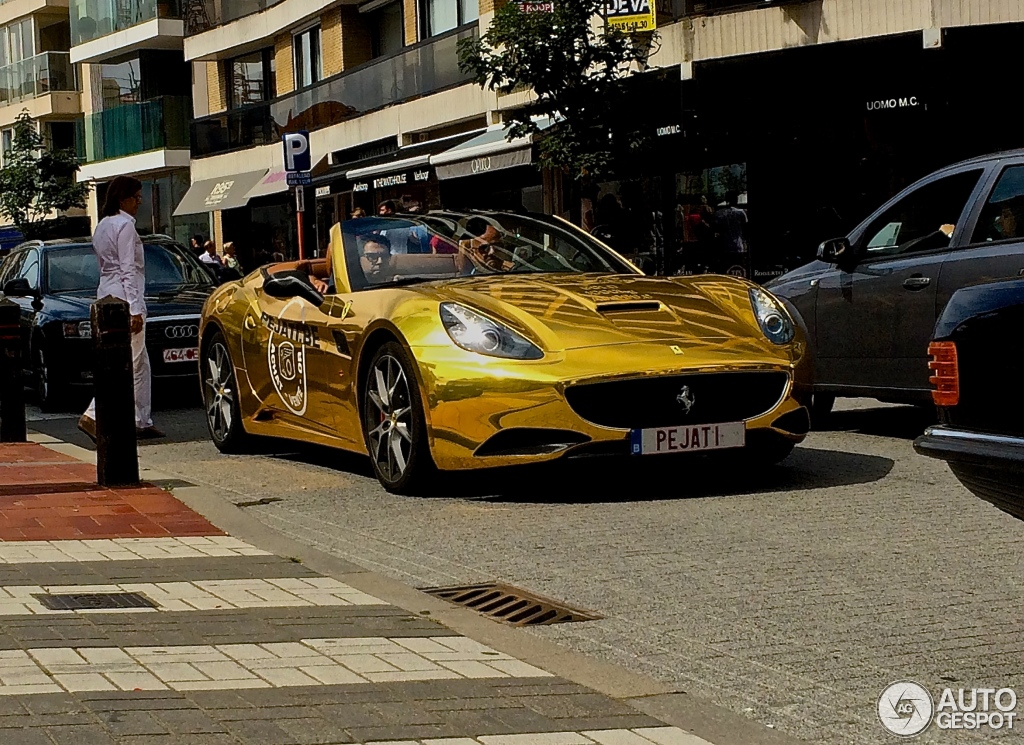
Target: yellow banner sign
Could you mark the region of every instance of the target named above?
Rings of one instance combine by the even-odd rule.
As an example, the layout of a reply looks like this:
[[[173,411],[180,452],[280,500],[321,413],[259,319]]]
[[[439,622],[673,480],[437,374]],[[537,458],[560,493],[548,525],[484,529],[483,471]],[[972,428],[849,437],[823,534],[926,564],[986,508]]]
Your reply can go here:
[[[607,0],[605,16],[608,27],[617,28],[626,32],[635,32],[650,31],[656,29],[656,16],[650,0]]]

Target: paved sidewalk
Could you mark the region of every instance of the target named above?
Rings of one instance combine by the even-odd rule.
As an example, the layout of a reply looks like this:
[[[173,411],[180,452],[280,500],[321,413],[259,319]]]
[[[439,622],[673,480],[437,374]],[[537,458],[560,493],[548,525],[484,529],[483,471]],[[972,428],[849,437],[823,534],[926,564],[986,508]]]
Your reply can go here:
[[[367,592],[228,535],[164,490],[148,485],[133,489],[102,489],[94,483],[95,468],[40,444],[0,445],[0,742],[4,745],[228,745],[292,745],[381,742],[450,745],[705,745],[709,742],[630,706],[383,601]],[[117,598],[120,607],[97,609],[96,602]]]

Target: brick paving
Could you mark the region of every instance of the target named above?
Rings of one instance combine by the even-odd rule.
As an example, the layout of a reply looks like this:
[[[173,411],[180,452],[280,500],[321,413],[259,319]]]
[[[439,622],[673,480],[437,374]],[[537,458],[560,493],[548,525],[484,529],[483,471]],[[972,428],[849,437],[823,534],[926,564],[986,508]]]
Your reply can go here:
[[[162,490],[150,486],[105,491],[89,481],[95,470],[37,445],[0,446],[0,745],[313,745],[389,743],[393,745],[710,745],[703,740],[618,702],[459,635],[442,626],[227,535]],[[51,611],[40,604],[39,594],[140,592],[156,604],[156,609]]]

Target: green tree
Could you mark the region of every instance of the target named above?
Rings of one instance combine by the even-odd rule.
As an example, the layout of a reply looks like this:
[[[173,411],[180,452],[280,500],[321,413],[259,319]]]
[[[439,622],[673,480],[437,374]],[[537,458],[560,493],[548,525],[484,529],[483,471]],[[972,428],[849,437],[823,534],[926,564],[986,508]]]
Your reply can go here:
[[[28,111],[24,110],[16,119],[12,147],[4,156],[4,166],[0,171],[0,214],[11,222],[27,237],[35,237],[44,232],[44,226],[58,225],[66,219],[63,213],[71,208],[85,208],[89,185],[76,182],[76,174],[81,166],[74,152],[69,150],[52,151],[47,148]]]
[[[472,74],[482,87],[506,94],[518,89],[531,89],[537,96],[533,102],[510,113],[511,120],[506,133],[508,140],[540,132],[532,117],[557,117],[558,125],[546,130],[538,145],[539,166],[558,169],[575,179],[591,179],[607,174],[616,160],[642,147],[646,139],[639,127],[619,127],[630,119],[643,118],[643,111],[626,112],[624,108],[622,80],[630,75],[634,62],[644,68],[658,37],[655,32],[626,33],[614,28],[606,29],[600,19],[606,0],[554,0],[553,12],[523,12],[519,4],[512,1],[499,8],[489,29],[478,39],[464,39],[459,46],[460,68]]]

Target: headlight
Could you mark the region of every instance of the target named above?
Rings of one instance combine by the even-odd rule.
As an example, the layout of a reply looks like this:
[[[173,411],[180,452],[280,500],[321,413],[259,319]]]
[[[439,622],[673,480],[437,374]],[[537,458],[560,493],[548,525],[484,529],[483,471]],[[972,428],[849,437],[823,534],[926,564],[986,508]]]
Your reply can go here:
[[[63,325],[63,333],[65,337],[72,338],[91,338],[92,334],[91,321],[82,321],[80,322],[65,322]]]
[[[772,295],[761,288],[751,288],[749,293],[753,309],[759,325],[766,337],[772,342],[779,345],[788,344],[794,337],[794,324],[789,314],[781,302]]]
[[[443,303],[440,307],[440,317],[447,332],[455,344],[466,350],[489,356],[514,359],[531,360],[542,359],[543,353],[537,346],[514,331],[464,306],[454,303]]]

